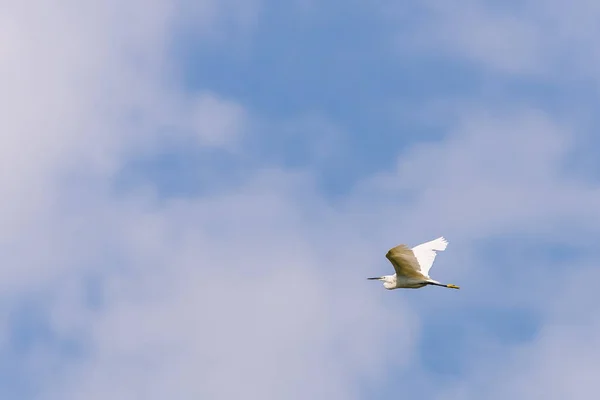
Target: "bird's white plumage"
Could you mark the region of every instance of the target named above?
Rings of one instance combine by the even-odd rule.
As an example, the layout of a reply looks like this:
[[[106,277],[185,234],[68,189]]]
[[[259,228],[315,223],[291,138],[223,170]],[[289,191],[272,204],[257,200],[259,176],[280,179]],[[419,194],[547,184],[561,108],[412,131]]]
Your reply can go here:
[[[429,277],[429,271],[437,255],[436,251],[444,251],[448,244],[447,240],[443,236],[428,242],[423,243],[412,248],[413,253],[419,264],[421,272],[424,276]]]
[[[423,243],[411,248],[404,244],[400,244],[388,250],[386,257],[394,267],[395,274],[368,278],[370,280],[378,280],[384,282],[384,288],[391,290],[401,288],[420,288],[429,285],[443,286],[448,288],[459,289],[459,287],[453,284],[444,284],[433,279],[429,276],[429,272],[435,260],[438,251],[444,251],[448,245],[448,241],[442,236],[436,239]]]

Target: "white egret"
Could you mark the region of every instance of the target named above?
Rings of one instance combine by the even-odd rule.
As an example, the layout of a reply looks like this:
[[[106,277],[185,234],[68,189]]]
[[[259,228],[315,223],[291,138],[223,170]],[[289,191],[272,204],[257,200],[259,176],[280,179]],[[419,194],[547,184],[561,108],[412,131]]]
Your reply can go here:
[[[383,281],[384,288],[390,290],[401,288],[420,288],[427,285],[433,285],[456,289],[460,288],[452,284],[443,284],[429,277],[429,271],[437,255],[436,251],[444,251],[448,243],[444,237],[440,237],[431,241],[416,246],[411,249],[407,245],[401,244],[391,249],[387,252],[386,257],[394,267],[396,273],[393,275],[387,275],[379,277],[368,278],[366,279]]]

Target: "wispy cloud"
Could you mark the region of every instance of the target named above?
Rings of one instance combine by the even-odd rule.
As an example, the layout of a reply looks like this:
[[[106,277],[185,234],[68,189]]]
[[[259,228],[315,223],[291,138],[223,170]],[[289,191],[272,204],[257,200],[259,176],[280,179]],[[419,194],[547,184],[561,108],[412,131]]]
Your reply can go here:
[[[154,5],[105,3],[100,9],[59,7],[34,12],[15,6],[10,16],[18,30],[2,76],[13,97],[4,104],[10,119],[3,121],[5,164],[3,221],[3,257],[2,283],[5,308],[3,362],[14,365],[19,378],[1,383],[5,397],[73,398],[194,397],[227,398],[248,395],[266,398],[355,397],[362,378],[372,376],[386,360],[379,344],[393,339],[400,354],[410,355],[414,323],[409,310],[396,309],[396,319],[387,319],[383,299],[363,284],[357,263],[349,265],[341,278],[332,274],[323,260],[340,264],[357,259],[345,253],[346,243],[340,240],[325,247],[309,239],[318,231],[318,216],[339,219],[320,202],[310,178],[280,171],[258,172],[234,192],[208,198],[175,199],[160,203],[151,190],[131,188],[124,194],[113,190],[114,179],[133,155],[157,151],[161,143],[178,142],[177,134],[195,134],[199,140],[191,146],[234,146],[240,141],[247,113],[243,105],[215,94],[196,95],[172,84],[164,75],[173,70],[166,47],[177,10],[175,3]],[[347,236],[345,227],[331,228],[332,237]],[[363,247],[352,234],[346,238]],[[29,317],[35,324],[23,324]]]
[[[464,0],[452,5],[431,1],[422,2],[418,10],[421,23],[401,36],[403,46],[417,50],[425,48],[469,62],[475,62],[491,71],[516,75],[524,75],[536,80],[552,80],[552,84],[580,79],[597,79],[598,54],[593,45],[598,29],[594,22],[600,10],[594,2],[578,1],[567,5],[560,1],[546,1],[532,0],[520,2],[499,3],[485,0]]]
[[[384,20],[375,4],[352,3],[352,21],[370,34],[377,46],[348,38],[341,50],[312,41],[282,46],[298,32],[274,22],[283,11],[270,2],[160,2],[153,5],[135,1],[26,7],[13,3],[0,18],[0,83],[3,88],[0,157],[0,208],[1,300],[0,368],[9,378],[0,380],[1,398],[81,399],[246,398],[378,398],[401,385],[407,393],[437,398],[586,398],[592,394],[599,328],[594,311],[600,190],[593,176],[572,168],[569,160],[596,152],[584,138],[596,130],[593,119],[582,121],[576,101],[556,114],[534,95],[524,99],[507,90],[497,97],[493,89],[524,78],[567,89],[574,80],[556,78],[562,73],[596,79],[593,43],[596,5],[581,0],[564,9],[556,2],[529,1],[518,6],[493,7],[489,2],[465,1],[448,8],[430,2],[400,10],[390,3]],[[438,278],[460,284],[463,291],[428,290],[387,292],[363,277],[392,270],[382,254],[400,241],[415,244],[443,233],[451,242],[432,270]],[[220,76],[228,83],[209,81],[186,85],[185,64],[207,45],[244,50]],[[483,83],[464,92],[427,87],[432,73],[454,79],[443,65],[428,65],[431,56],[439,60],[466,62]],[[179,180],[189,191],[168,191],[140,161],[165,155],[190,158],[184,174],[166,174],[162,180]],[[420,21],[403,27],[403,48],[412,48],[415,59],[399,62],[393,47],[395,27],[367,23],[392,20],[404,11]],[[303,32],[313,32],[311,22],[341,17],[332,3],[322,8],[313,1],[302,15]],[[265,53],[254,60],[251,47],[231,44],[252,41],[256,32],[262,50],[280,49],[286,60]],[[399,104],[408,104],[402,122],[388,115]],[[336,18],[334,26],[349,35],[358,30]],[[402,77],[402,63],[414,63],[409,77]],[[290,67],[275,80],[262,71],[275,71]],[[197,189],[217,181],[219,191]],[[123,184],[128,169],[140,170]],[[332,197],[336,182],[345,189]],[[348,48],[365,49],[356,57]],[[297,100],[293,93],[312,94]],[[436,94],[430,102],[422,92]]]

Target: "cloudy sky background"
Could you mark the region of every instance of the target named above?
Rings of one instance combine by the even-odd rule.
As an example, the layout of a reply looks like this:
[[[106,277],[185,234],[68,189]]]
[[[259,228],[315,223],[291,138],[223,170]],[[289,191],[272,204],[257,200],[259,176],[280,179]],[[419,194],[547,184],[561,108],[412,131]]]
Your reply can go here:
[[[446,5],[434,1],[184,0],[78,2],[62,0],[52,2],[0,0],[0,139],[0,398],[25,400],[168,399],[382,399],[404,395],[429,399],[592,399],[600,369],[600,249],[600,145],[598,108],[600,81],[600,3],[591,1],[504,1],[462,0]],[[393,271],[383,254],[397,243],[417,244],[444,235],[450,243],[431,271],[438,280],[461,285],[460,292],[438,288],[389,292],[363,278]]]

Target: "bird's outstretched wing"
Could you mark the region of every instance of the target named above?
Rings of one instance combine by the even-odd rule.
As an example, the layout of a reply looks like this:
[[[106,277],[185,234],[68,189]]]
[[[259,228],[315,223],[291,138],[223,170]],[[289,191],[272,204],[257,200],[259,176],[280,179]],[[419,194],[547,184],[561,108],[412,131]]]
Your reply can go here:
[[[386,257],[393,265],[397,275],[401,276],[418,278],[422,278],[420,271],[420,267],[417,259],[410,248],[402,244],[391,249],[387,252]]]
[[[443,236],[433,240],[416,246],[411,249],[418,262],[422,274],[428,277],[429,271],[435,259],[436,255],[436,251],[444,251],[448,244],[447,240]]]

